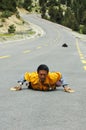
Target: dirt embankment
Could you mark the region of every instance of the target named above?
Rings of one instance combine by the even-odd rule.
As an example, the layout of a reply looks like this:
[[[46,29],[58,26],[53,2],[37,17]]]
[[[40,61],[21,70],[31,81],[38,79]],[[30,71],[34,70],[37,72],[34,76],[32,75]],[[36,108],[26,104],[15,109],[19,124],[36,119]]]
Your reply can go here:
[[[29,23],[27,23],[22,19],[20,17],[20,19],[15,16],[17,15],[12,15],[11,17],[7,18],[1,18],[0,21],[0,34],[7,33],[8,33],[8,29],[10,25],[14,25],[16,28],[16,32],[22,32],[30,29],[31,28]],[[20,9],[17,10],[22,13],[23,11],[23,13],[27,13],[27,11],[23,9],[18,10]]]
[[[0,41],[2,41],[9,40],[11,37],[11,41],[13,37],[13,40],[18,39],[27,38],[34,37],[38,35],[39,36],[43,34],[43,30],[39,27],[35,25],[28,22],[28,23],[24,21],[21,17],[19,18],[16,17],[16,15],[12,15],[11,17],[7,18],[1,18],[0,21]],[[16,30],[15,34],[13,35],[8,35],[8,29],[10,25],[14,25]],[[18,9],[20,8],[17,9],[19,13],[23,14],[27,14],[28,13],[29,15],[29,12],[24,9]]]

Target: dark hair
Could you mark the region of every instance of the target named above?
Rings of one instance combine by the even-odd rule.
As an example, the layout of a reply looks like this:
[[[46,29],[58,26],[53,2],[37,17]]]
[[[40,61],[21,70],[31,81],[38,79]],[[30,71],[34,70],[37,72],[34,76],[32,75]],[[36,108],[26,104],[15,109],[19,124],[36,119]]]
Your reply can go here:
[[[43,64],[42,64],[38,66],[37,71],[38,73],[40,70],[44,70],[47,71],[48,74],[49,70],[49,69],[47,65]]]

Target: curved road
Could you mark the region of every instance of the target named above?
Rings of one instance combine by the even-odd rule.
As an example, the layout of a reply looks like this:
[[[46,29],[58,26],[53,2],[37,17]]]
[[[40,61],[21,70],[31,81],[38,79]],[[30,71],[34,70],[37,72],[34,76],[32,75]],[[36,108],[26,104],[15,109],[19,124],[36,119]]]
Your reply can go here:
[[[74,36],[71,30],[59,25],[40,18],[39,16],[33,15],[23,15],[24,19],[33,23],[41,27],[45,31],[44,35],[38,38],[28,39],[17,41],[0,44],[0,76],[1,74],[0,83],[0,130],[85,130],[86,128],[86,100],[85,102],[86,94],[86,41],[85,41]],[[63,88],[60,88],[55,91],[51,92],[43,92],[28,90],[24,86],[23,90],[18,92],[10,91],[10,87],[14,86],[16,85],[16,81],[20,78],[21,74],[27,71],[36,71],[37,66],[42,63],[47,64],[51,71],[60,71],[64,75],[70,86],[77,92],[71,94],[63,92]],[[66,48],[62,47],[62,43],[67,43],[68,47]]]

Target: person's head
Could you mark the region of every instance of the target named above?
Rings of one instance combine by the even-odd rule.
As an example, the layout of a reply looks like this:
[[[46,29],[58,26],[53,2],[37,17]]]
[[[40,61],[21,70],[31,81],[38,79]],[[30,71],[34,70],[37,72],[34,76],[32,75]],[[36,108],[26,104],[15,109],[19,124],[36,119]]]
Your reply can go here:
[[[42,64],[38,66],[37,70],[38,76],[41,82],[44,82],[48,74],[49,70],[48,66],[44,64]]]

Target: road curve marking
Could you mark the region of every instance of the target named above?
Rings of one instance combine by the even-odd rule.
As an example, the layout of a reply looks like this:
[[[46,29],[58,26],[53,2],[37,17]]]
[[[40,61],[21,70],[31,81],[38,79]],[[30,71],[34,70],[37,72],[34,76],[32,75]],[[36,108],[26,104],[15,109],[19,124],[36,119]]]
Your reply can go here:
[[[8,55],[4,56],[0,56],[0,59],[9,58],[10,56],[11,55]]]
[[[30,53],[32,51],[30,50],[27,50],[23,51],[23,53]]]

